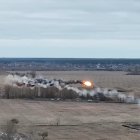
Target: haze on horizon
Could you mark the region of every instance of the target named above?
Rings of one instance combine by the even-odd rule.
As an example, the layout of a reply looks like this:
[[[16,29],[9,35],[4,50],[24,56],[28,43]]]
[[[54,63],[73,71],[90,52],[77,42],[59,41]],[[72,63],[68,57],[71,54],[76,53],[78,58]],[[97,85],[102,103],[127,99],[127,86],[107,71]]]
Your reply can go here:
[[[25,0],[21,1],[17,0],[0,0],[0,57],[37,57],[74,58],[140,58],[140,14],[140,0],[40,0]]]

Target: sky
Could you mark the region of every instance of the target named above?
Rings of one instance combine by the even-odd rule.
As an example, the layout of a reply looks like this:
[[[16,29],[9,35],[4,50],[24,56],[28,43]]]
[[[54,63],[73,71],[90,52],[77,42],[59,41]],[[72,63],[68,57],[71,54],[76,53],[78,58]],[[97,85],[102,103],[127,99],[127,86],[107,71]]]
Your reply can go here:
[[[140,0],[21,0],[0,0],[0,57],[22,57],[65,58],[132,58],[140,58]]]

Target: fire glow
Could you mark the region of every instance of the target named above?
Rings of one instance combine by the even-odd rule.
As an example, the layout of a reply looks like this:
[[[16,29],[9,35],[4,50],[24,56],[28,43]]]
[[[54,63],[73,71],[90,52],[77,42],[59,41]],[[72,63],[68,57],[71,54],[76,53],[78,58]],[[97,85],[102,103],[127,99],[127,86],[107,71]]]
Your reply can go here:
[[[83,81],[83,86],[85,87],[92,88],[94,86],[92,82],[90,81]]]

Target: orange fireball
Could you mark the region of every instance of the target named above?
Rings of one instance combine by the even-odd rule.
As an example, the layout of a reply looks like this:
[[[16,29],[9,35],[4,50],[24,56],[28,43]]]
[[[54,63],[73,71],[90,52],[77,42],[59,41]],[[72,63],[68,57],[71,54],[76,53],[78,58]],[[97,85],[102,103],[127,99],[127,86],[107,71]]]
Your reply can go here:
[[[83,81],[82,84],[83,87],[86,88],[94,88],[94,83],[91,81]]]

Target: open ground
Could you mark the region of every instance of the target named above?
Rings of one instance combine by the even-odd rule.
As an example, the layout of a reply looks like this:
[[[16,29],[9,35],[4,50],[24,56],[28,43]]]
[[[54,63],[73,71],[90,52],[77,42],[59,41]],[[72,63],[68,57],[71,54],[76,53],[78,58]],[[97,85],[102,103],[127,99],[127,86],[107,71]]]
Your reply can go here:
[[[96,85],[96,86],[106,88],[121,88],[130,91],[129,94],[135,95],[140,97],[140,75],[125,75],[127,74],[126,72],[106,71],[49,71],[47,72],[38,72],[37,75],[42,75],[49,79],[54,79],[54,78],[58,79],[71,80],[93,80]]]
[[[36,134],[41,131],[48,131],[49,135],[49,140],[68,140],[66,139],[73,140],[108,140],[140,140],[140,131],[121,126],[126,123],[140,123],[140,106],[135,104],[130,104],[108,103],[97,103],[75,102],[50,101],[28,100],[16,100],[0,99],[0,125],[3,126],[6,122],[8,120],[15,118],[20,121],[19,126],[19,131],[26,133],[33,131],[35,131]],[[133,76],[127,75],[123,72],[85,72],[81,71],[75,72],[72,71],[68,72],[64,72],[38,72],[37,75],[42,75],[49,79],[53,79],[54,78],[58,79],[71,80],[81,80],[85,79],[94,80],[95,84],[100,87],[114,88],[117,87],[125,89],[130,91],[129,94],[136,94],[136,96],[140,96],[140,76]],[[1,88],[3,85],[6,74],[2,73],[0,77]]]

